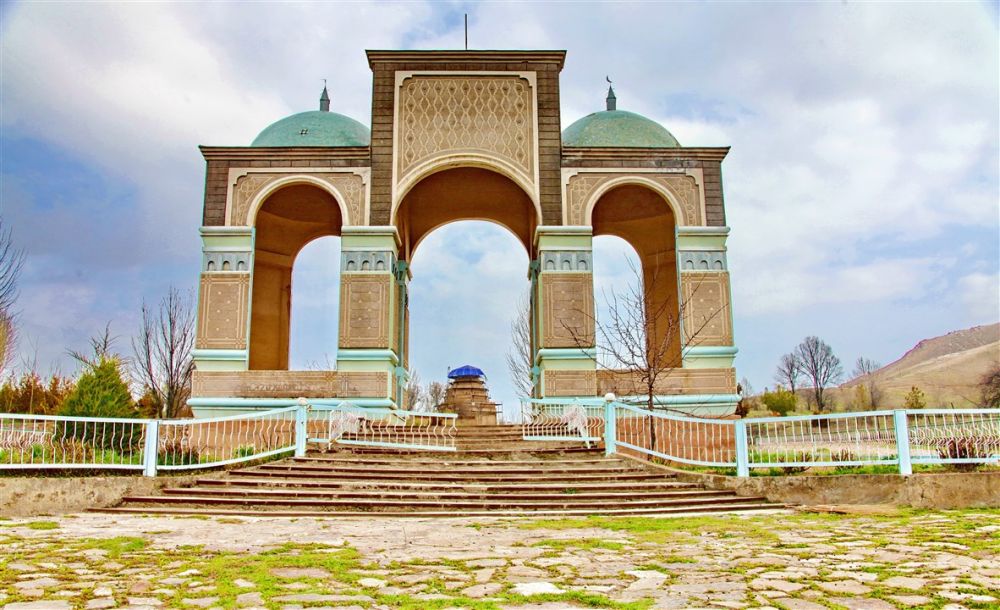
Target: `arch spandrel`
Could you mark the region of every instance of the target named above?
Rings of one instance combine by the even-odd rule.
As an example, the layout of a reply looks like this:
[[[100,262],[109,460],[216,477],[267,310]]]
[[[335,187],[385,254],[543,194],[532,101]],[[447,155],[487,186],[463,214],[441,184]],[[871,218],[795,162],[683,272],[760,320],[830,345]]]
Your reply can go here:
[[[256,217],[264,203],[273,194],[284,187],[302,184],[315,186],[330,194],[339,206],[344,225],[366,225],[369,202],[367,171],[350,170],[352,171],[295,173],[281,172],[249,172],[239,175],[232,184],[227,215],[227,226],[256,226]]]

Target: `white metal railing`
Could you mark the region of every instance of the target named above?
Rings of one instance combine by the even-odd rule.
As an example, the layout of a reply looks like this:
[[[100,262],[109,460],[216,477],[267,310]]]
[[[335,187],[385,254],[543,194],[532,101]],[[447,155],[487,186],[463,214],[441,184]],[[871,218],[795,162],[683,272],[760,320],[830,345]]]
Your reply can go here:
[[[978,409],[957,410],[930,410],[908,411],[908,431],[911,460],[915,463],[975,463],[985,461],[1000,461],[1000,410]]]
[[[746,433],[748,467],[851,466],[898,463],[894,413],[890,411],[745,419],[744,422]]]
[[[392,448],[409,450],[456,451],[456,428],[457,414],[360,407],[346,401],[336,405],[312,405],[309,410],[308,419],[309,441],[330,444],[335,444]]]
[[[17,414],[0,414],[0,469],[92,468],[143,470],[148,420],[134,419],[69,417]]]
[[[633,451],[686,464],[709,466],[730,466],[735,464],[736,457],[733,421],[685,416],[661,411],[652,411],[635,406],[618,403],[614,405],[614,445]]]
[[[577,399],[522,399],[521,406],[522,439],[532,441],[581,441],[587,445],[601,441],[604,435],[606,405],[598,399],[589,401]]]
[[[739,476],[748,476],[751,468],[782,467],[896,465],[902,475],[912,474],[912,464],[1000,463],[1000,409],[908,410],[880,411],[819,415],[719,420],[690,417],[644,409],[620,403],[612,403],[615,415],[606,417],[605,446],[608,453],[618,452],[619,448],[680,463],[708,466],[735,467]]]
[[[296,427],[298,407],[286,407],[263,412],[204,419],[164,420],[151,424],[158,431],[157,454],[157,468],[167,470],[179,470],[210,467],[260,459],[296,449]]]

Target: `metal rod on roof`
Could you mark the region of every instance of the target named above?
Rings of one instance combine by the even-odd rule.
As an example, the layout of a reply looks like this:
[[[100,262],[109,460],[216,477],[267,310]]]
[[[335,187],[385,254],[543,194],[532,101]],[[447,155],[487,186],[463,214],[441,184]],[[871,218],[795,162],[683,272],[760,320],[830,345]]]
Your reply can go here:
[[[468,50],[468,15],[466,12],[464,15],[465,43],[465,50]]]

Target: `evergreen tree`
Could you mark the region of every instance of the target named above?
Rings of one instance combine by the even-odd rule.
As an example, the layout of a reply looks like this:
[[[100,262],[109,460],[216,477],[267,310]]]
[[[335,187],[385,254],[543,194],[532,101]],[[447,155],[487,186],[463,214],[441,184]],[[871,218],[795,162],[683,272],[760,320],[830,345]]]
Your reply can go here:
[[[121,362],[117,358],[105,356],[100,358],[88,366],[78,380],[75,388],[63,401],[58,414],[64,416],[118,418],[133,418],[137,416],[136,406],[121,373]],[[134,446],[141,436],[141,426],[128,424],[110,424],[102,429],[112,432],[97,434],[98,427],[93,425],[81,425],[68,422],[65,426],[65,435],[74,437],[103,448]]]

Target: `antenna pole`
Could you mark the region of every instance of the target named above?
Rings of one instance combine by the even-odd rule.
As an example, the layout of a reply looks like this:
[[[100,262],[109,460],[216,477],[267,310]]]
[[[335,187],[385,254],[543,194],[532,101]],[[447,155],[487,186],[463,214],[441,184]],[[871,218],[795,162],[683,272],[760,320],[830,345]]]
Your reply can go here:
[[[464,15],[465,44],[465,50],[468,50],[468,15],[466,12]]]

